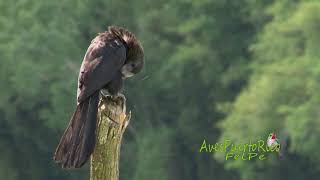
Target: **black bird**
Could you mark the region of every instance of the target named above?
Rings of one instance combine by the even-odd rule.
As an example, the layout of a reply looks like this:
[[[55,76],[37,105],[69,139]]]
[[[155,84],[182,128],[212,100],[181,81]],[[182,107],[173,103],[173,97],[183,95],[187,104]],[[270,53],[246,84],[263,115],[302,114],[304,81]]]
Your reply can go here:
[[[84,57],[80,70],[78,79],[77,100],[77,106],[67,128],[64,133],[56,150],[54,156],[54,160],[62,165],[63,168],[78,168],[84,165],[92,153],[95,145],[95,135],[97,119],[97,113],[99,98],[99,93],[101,89],[105,89],[112,95],[116,95],[121,91],[123,80],[141,71],[144,64],[144,54],[143,49],[139,41],[132,33],[125,29],[120,27],[110,26],[106,32],[98,34],[98,36],[93,39]]]

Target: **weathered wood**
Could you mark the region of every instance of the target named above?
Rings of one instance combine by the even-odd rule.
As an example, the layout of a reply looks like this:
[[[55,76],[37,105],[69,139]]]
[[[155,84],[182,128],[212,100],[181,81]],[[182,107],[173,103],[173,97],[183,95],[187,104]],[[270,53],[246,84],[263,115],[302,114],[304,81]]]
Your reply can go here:
[[[131,116],[130,112],[126,116],[126,103],[125,98],[120,96],[115,98],[113,98],[109,97],[102,97],[99,104],[98,115],[98,119],[96,135],[96,144],[95,149],[91,157],[90,176],[90,180],[119,180],[119,170],[120,150],[123,134],[130,120]]]

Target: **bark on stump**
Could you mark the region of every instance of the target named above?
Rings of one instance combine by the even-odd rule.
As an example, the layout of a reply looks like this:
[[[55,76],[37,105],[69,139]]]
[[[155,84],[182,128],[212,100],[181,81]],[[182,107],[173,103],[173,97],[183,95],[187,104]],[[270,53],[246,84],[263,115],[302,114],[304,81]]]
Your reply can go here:
[[[94,151],[91,157],[90,174],[90,180],[119,180],[119,170],[120,150],[123,134],[129,122],[131,117],[131,113],[126,114],[126,102],[125,97],[119,96],[115,98],[112,98],[109,96],[105,97],[101,97],[99,104],[98,112],[98,116],[96,134],[96,143]]]

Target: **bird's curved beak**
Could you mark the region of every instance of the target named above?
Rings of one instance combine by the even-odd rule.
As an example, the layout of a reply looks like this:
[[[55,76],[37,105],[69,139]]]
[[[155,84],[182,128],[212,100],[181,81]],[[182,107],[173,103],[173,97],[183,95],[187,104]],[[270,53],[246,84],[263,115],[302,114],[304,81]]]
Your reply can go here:
[[[123,79],[131,77],[135,74],[131,72],[129,67],[125,65],[125,66],[122,67],[121,70],[122,77]]]

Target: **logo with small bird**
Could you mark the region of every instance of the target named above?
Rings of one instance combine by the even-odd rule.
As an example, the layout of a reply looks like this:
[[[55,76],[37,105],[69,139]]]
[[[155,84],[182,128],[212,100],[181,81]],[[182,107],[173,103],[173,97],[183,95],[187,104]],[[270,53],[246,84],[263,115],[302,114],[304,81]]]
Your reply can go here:
[[[269,134],[267,141],[267,145],[270,149],[274,149],[276,147],[280,145],[279,141],[276,135],[277,134],[273,132]]]

